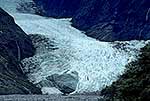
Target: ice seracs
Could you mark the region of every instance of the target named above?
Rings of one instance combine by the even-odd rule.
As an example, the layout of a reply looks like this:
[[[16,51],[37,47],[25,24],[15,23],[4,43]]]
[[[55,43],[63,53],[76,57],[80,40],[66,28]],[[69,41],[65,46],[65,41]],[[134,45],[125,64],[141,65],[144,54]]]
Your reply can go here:
[[[40,63],[41,64],[36,67],[35,72],[28,74],[30,79],[33,83],[37,83],[49,76],[55,74],[61,74],[67,71],[68,73],[72,71],[74,71],[78,72],[79,78],[79,82],[77,85],[76,91],[74,92],[94,91],[101,90],[104,86],[109,85],[115,80],[117,79],[117,76],[123,72],[127,63],[135,59],[139,51],[139,49],[145,45],[145,41],[136,41],[117,42],[121,44],[120,45],[116,42],[112,43],[106,42],[101,42],[86,36],[85,34],[80,31],[72,27],[71,28],[71,24],[68,19],[59,19],[47,18],[41,17],[36,15],[24,14],[24,18],[31,18],[22,20],[22,15],[18,15],[16,18],[16,22],[23,28],[25,32],[30,33],[36,33],[44,35],[50,39],[50,40],[54,40],[56,44],[55,45],[58,49],[52,52],[48,51],[42,54],[37,53],[35,56],[25,60],[26,61],[32,60],[32,64],[36,63]],[[37,19],[35,20],[29,20],[31,19]],[[121,48],[119,48],[115,46],[119,46]],[[29,68],[29,65],[25,67]],[[123,46],[121,45],[124,44]]]
[[[27,74],[30,81],[37,84],[43,80],[45,80],[45,78],[54,74],[58,74],[60,75],[64,73],[70,73],[73,71],[77,72],[79,81],[76,88],[75,92],[90,92],[100,90],[107,85],[110,85],[113,81],[117,79],[117,76],[123,73],[125,68],[125,65],[129,63],[130,61],[134,60],[139,53],[139,49],[144,46],[148,42],[144,41],[135,41],[137,40],[132,41],[118,42],[121,44],[116,44],[117,42],[111,43],[107,42],[101,42],[86,36],[84,33],[76,29],[71,26],[70,19],[61,19],[47,18],[40,16],[32,14],[25,14],[19,13],[16,11],[10,12],[14,17],[16,22],[26,33],[31,34],[39,34],[43,35],[49,39],[49,42],[55,42],[53,47],[57,47],[57,49],[51,51],[46,48],[39,48],[34,56],[23,60],[24,67],[28,72]],[[43,87],[42,89],[43,93],[52,93],[47,90],[52,88]],[[13,7],[1,6],[8,10]],[[4,2],[8,0],[0,0]],[[49,43],[42,43],[45,44],[51,44]]]

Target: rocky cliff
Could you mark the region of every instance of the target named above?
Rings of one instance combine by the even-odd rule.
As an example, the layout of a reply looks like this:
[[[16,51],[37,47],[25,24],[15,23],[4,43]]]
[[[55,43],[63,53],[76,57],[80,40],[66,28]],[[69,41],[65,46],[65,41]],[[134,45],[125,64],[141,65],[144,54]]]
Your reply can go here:
[[[37,5],[43,9],[45,13],[42,13],[47,16],[58,17],[72,17],[73,26],[79,29],[86,31],[86,34],[91,37],[95,38],[99,40],[107,41],[126,40],[136,40],[134,39],[141,40],[145,40],[150,39],[150,1],[148,0],[71,0],[73,1],[65,0],[34,0]]]
[[[82,30],[85,30],[87,35],[97,39],[106,41],[125,40],[135,40],[133,39],[141,40],[145,40],[150,39],[150,1],[148,0],[82,0],[85,1],[81,5],[80,9],[78,9],[76,15],[74,16],[72,21],[74,26]]]
[[[40,9],[41,7],[41,11],[43,11],[41,14],[43,15],[50,16],[58,18],[67,17],[71,17],[75,14],[76,10],[80,7],[79,6],[81,0],[70,0],[72,1],[68,0],[33,0]]]
[[[7,13],[2,9],[0,7],[0,94],[32,94],[32,93],[36,94],[40,94],[42,92],[37,87],[28,81],[26,76],[25,75],[22,70],[22,65],[20,61],[25,58],[29,57],[33,55],[35,50],[33,46],[32,47],[32,42],[29,38],[17,24],[15,24],[14,19]]]

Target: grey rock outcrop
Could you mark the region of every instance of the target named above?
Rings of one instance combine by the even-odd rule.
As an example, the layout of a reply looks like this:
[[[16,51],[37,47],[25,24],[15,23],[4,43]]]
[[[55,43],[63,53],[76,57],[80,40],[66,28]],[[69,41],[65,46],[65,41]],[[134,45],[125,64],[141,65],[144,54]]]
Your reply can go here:
[[[61,75],[55,74],[48,77],[47,76],[47,80],[51,81],[52,83],[53,81],[54,86],[59,89],[59,90],[65,94],[69,94],[76,90],[77,85],[78,81],[78,73],[76,72],[72,72],[74,73],[68,74],[65,73]]]

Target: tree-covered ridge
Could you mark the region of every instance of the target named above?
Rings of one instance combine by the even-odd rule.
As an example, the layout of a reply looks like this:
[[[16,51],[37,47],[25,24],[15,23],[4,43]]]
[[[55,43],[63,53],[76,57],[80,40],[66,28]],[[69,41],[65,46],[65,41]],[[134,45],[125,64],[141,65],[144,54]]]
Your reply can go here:
[[[119,99],[127,101],[146,101],[150,100],[150,67],[150,44],[148,44],[143,48],[141,49],[141,53],[136,61],[129,63],[126,67],[125,73],[121,76],[120,75],[119,79],[110,86],[105,88],[106,89],[102,90],[102,95],[106,95],[106,96],[111,98],[114,99]]]

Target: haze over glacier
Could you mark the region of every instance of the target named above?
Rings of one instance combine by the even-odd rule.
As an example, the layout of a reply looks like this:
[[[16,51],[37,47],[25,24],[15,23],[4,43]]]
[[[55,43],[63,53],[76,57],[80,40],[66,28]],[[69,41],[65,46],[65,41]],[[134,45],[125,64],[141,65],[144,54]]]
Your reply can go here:
[[[123,73],[126,64],[135,59],[139,53],[139,49],[145,45],[149,41],[139,41],[133,40],[135,41],[113,42],[102,42],[86,36],[83,32],[76,29],[71,26],[70,18],[66,19],[60,19],[50,18],[39,16],[34,14],[22,13],[18,12],[16,9],[20,2],[23,2],[20,0],[11,0],[11,4],[9,0],[0,0],[0,6],[11,14],[14,18],[16,23],[28,34],[39,34],[44,35],[49,38],[49,40],[54,42],[54,47],[58,48],[53,51],[46,50],[42,49],[37,50],[35,56],[23,60],[23,63],[28,63],[25,68],[27,69],[32,67],[39,63],[36,68],[33,68],[33,72],[27,74],[30,81],[36,84],[45,79],[49,76],[55,74],[61,74],[65,73],[72,74],[74,71],[78,73],[79,82],[78,83],[75,92],[90,92],[100,90],[107,85],[110,85],[113,81],[117,79],[117,76]],[[8,4],[9,2],[9,6],[7,6]]]

